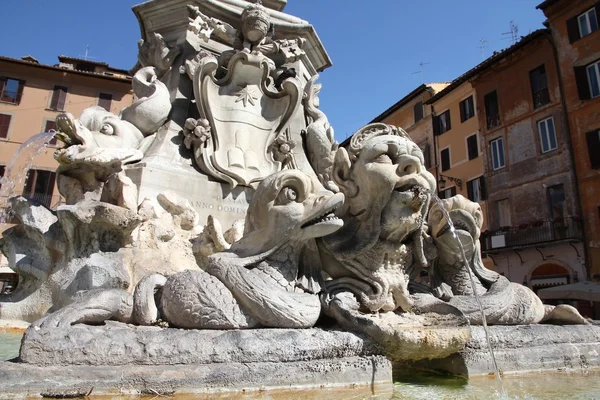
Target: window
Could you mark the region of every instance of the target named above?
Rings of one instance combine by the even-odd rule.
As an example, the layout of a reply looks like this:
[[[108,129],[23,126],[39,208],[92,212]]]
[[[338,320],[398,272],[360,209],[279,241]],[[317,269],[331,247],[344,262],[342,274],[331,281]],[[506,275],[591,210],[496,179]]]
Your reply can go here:
[[[586,67],[586,71],[589,88],[590,97],[593,98],[600,96],[600,60]]]
[[[47,121],[46,122],[44,128],[44,132],[49,132],[52,130],[56,130],[56,122],[51,120]],[[52,146],[56,146],[58,142],[56,138],[54,137],[47,143]]]
[[[424,118],[424,114],[423,103],[421,100],[414,105],[414,123],[416,123]]]
[[[531,89],[533,98],[534,108],[538,108],[542,106],[550,103],[550,97],[547,82],[547,77],[544,64],[529,72],[530,78]]]
[[[501,137],[490,142],[491,155],[492,161],[492,166],[493,170],[496,170],[505,167],[505,162],[504,151],[503,140]]]
[[[50,108],[52,110],[60,111],[64,111],[65,104],[66,100],[66,97],[68,89],[62,86],[54,86],[53,93],[51,101]]]
[[[471,96],[466,99],[460,102],[460,106],[461,122],[463,122],[471,118],[475,115],[474,108],[473,96]]]
[[[429,143],[425,142],[418,145],[421,150],[423,154],[425,168],[427,169],[431,168],[431,163],[430,148]]]
[[[485,109],[486,113],[487,129],[491,129],[500,125],[500,119],[497,92],[493,91],[494,92],[489,93],[484,96]]]
[[[451,197],[456,195],[456,188],[455,186],[441,191],[438,193],[438,197],[441,199],[447,199]]]
[[[540,145],[542,153],[545,153],[557,149],[557,141],[555,131],[554,123],[552,117],[545,119],[538,122],[538,130],[540,138]]]
[[[450,114],[450,110],[446,110],[445,112],[437,116],[433,116],[433,125],[434,135],[440,135],[445,132],[451,129]]]
[[[98,106],[99,106],[110,112],[112,100],[112,94],[100,93],[99,95]]]
[[[589,35],[599,29],[599,24],[598,26],[600,11],[600,5],[597,5],[589,10],[572,18],[567,21],[567,29],[570,42],[572,43],[579,39]]]
[[[486,199],[485,176],[480,177],[467,182],[467,187],[468,197],[471,201],[475,202],[479,202]]]
[[[547,190],[548,199],[550,211],[550,217],[553,219],[563,219],[566,213],[566,199],[563,184],[548,187]]]
[[[10,126],[12,116],[8,114],[0,114],[0,138],[5,139],[8,137],[8,134]]]
[[[507,227],[511,226],[511,214],[510,203],[508,199],[503,199],[496,202],[496,206],[497,216],[498,227]]]
[[[0,101],[10,103],[19,104],[21,99],[25,81],[4,77],[0,77]]]
[[[595,131],[589,132],[586,135],[589,156],[590,160],[591,168],[596,169],[600,169],[600,129]]]
[[[472,160],[478,157],[479,156],[477,135],[475,134],[468,137],[467,140],[468,160]]]
[[[53,194],[56,175],[54,172],[50,171],[32,169],[28,171],[27,176],[26,185],[23,192],[23,196],[30,199],[35,200],[49,207],[51,206],[52,194]]]
[[[439,116],[440,128],[440,134],[445,132],[451,129],[450,114],[450,112],[451,111],[447,110]]]
[[[442,171],[446,171],[450,169],[450,150],[451,149],[447,148],[441,151],[441,157]]]
[[[580,37],[584,37],[597,30],[598,30],[598,22],[595,8],[593,8],[578,16],[577,21],[578,19],[578,24]]]
[[[7,168],[3,165],[0,165],[0,178],[3,178],[5,173],[5,168]],[[0,189],[1,187],[1,179],[0,181]]]

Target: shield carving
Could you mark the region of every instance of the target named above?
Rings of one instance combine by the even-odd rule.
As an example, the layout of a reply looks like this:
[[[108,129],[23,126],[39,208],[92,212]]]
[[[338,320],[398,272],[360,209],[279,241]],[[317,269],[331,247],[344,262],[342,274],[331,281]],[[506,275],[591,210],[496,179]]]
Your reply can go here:
[[[273,159],[268,149],[280,132],[284,132],[290,122],[291,118],[301,105],[302,93],[299,81],[295,77],[284,80],[280,90],[276,89],[270,76],[274,68],[273,62],[261,54],[252,54],[237,52],[229,61],[226,75],[221,78],[215,78],[219,62],[213,57],[207,57],[202,60],[194,75],[194,92],[200,115],[209,121],[211,128],[211,138],[203,144],[201,151],[195,150],[196,160],[204,172],[231,185],[254,186],[267,176],[281,169],[281,163]]]

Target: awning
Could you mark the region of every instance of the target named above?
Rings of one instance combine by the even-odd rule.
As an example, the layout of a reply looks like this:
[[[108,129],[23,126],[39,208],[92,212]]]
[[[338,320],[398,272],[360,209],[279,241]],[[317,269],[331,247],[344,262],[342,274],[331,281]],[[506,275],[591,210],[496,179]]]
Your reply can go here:
[[[1,266],[0,267],[0,274],[14,274],[15,272],[11,269],[9,267]]]
[[[561,299],[584,300],[600,302],[600,282],[585,281],[583,282],[558,286],[550,288],[541,289],[536,292],[541,299]]]

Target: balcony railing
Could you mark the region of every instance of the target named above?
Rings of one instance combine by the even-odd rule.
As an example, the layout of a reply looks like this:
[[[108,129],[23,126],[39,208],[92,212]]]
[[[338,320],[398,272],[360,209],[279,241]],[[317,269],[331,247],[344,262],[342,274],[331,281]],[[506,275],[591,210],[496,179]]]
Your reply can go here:
[[[23,193],[23,197],[27,198],[27,199],[35,201],[49,208],[50,209],[54,210],[63,203],[63,198],[59,195],[54,196],[52,195],[41,193]]]
[[[533,246],[541,244],[565,240],[574,241],[578,241],[583,240],[583,232],[581,219],[570,217],[562,219],[556,219],[552,221],[542,221],[516,227],[503,228],[492,232],[483,232],[480,239],[483,251],[491,251],[499,249],[507,249],[511,248]]]
[[[494,128],[500,125],[501,123],[499,114],[494,114],[487,116],[486,121],[487,119],[487,129],[489,130]]]
[[[533,94],[534,108],[538,108],[550,103],[550,97],[549,93],[548,88],[544,88],[534,93]]]

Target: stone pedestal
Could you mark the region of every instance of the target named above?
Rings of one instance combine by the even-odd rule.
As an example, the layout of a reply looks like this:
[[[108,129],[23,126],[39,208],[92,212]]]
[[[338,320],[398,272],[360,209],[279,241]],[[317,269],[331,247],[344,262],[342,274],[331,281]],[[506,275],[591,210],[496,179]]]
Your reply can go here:
[[[25,335],[21,351],[21,362],[0,362],[0,392],[4,395],[46,395],[85,394],[93,389],[93,394],[135,393],[160,394],[281,389],[310,389],[329,387],[364,387],[388,390],[392,383],[391,364],[370,341],[348,332],[313,329],[300,330],[272,329],[228,331],[165,329],[157,327],[140,327],[109,321],[105,326],[76,325],[65,329],[38,330],[30,327]]]

